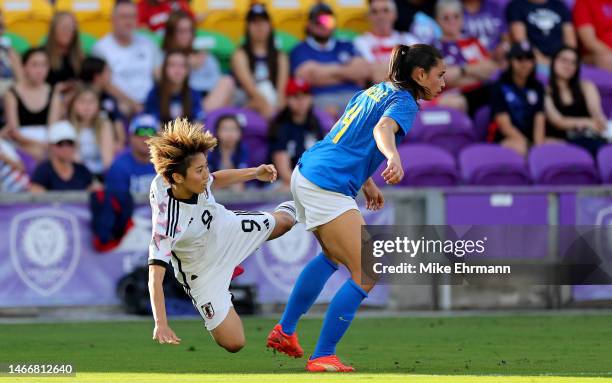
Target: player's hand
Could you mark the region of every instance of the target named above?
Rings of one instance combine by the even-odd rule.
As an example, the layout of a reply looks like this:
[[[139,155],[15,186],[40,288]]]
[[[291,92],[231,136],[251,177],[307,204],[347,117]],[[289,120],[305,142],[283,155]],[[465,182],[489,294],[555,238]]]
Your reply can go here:
[[[260,181],[269,182],[274,182],[277,178],[277,171],[274,165],[268,164],[263,164],[256,168],[256,179]]]
[[[181,340],[182,339],[178,338],[170,327],[166,325],[156,325],[153,332],[153,340],[157,341],[161,344],[172,344],[176,345],[180,344]]]
[[[387,168],[381,174],[386,183],[393,185],[398,183],[402,180],[404,176],[404,172],[401,163],[400,157],[397,155],[387,160]]]
[[[364,184],[362,188],[366,201],[366,209],[375,211],[381,209],[384,205],[384,198],[382,193],[378,187],[377,187],[373,181],[370,180]]]

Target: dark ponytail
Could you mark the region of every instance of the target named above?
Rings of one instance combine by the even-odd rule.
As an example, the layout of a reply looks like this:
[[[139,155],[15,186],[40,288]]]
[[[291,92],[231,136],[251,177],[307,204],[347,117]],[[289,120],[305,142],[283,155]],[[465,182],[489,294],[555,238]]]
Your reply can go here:
[[[388,79],[393,85],[399,88],[407,90],[412,94],[415,99],[425,98],[430,91],[418,84],[412,77],[413,70],[417,68],[422,68],[427,72],[438,64],[438,61],[444,58],[437,49],[427,44],[416,44],[409,46],[400,44],[395,47],[391,55]]]

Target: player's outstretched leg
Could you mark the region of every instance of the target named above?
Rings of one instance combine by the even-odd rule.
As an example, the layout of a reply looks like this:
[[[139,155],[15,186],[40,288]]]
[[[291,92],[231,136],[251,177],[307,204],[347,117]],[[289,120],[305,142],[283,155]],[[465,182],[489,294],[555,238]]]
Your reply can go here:
[[[300,317],[307,312],[321,292],[325,284],[338,267],[321,252],[321,253],[309,262],[300,274],[295,284],[280,322],[273,329],[268,336],[267,341],[267,346],[276,350],[289,356],[298,358],[303,356],[303,352],[302,348],[299,344],[295,330]]]
[[[336,356],[336,346],[350,325],[361,303],[367,296],[373,285],[363,284],[361,278],[361,226],[365,224],[363,218],[358,210],[349,210],[333,220],[317,228],[317,236],[321,243],[325,245],[326,252],[334,261],[344,264],[351,273],[351,277],[338,291],[330,303],[315,351],[309,359],[306,367],[307,371],[318,372],[326,371],[335,372],[349,372],[354,371],[353,367],[344,365]]]

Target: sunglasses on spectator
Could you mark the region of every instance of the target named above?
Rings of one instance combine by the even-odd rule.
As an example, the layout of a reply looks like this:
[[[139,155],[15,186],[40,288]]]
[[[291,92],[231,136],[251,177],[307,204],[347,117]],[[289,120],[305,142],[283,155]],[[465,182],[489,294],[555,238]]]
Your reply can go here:
[[[67,146],[74,147],[75,145],[75,141],[71,140],[61,140],[54,145],[61,147]]]
[[[135,129],[134,134],[135,136],[144,137],[149,137],[154,136],[157,132],[157,130],[153,127],[137,127],[139,128]]]
[[[333,29],[335,26],[335,20],[333,15],[327,14],[321,14],[315,19],[317,24],[323,26],[328,29]]]

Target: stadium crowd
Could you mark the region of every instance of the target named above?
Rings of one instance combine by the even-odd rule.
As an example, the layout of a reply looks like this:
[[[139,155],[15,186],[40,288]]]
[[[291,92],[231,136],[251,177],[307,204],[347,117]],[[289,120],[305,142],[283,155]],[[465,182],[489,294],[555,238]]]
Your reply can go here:
[[[486,110],[486,133],[481,140],[507,147],[525,158],[535,146],[564,141],[583,148],[595,158],[607,142],[605,135],[608,124],[604,110],[612,109],[612,105],[603,105],[597,85],[581,77],[581,67],[597,68],[612,78],[612,0],[436,0],[371,0],[366,2],[369,31],[343,35],[337,29],[337,13],[325,2],[317,2],[308,10],[305,38],[289,49],[279,48],[273,17],[265,5],[253,1],[246,15],[246,32],[226,64],[197,42],[197,24],[208,15],[195,12],[188,1],[140,0],[136,2],[117,0],[112,9],[110,32],[97,41],[86,55],[82,45],[76,16],[67,10],[54,13],[44,43],[19,54],[9,43],[0,46],[0,192],[43,192],[49,190],[111,190],[147,193],[155,173],[145,141],[159,130],[163,123],[181,116],[206,123],[219,139],[219,146],[208,156],[211,170],[246,167],[262,160],[276,164],[279,174],[278,190],[288,191],[292,169],[303,152],[326,134],[356,92],[385,79],[391,51],[396,44],[429,43],[441,50],[447,64],[446,91],[435,100],[421,104],[421,110],[450,108],[476,121],[480,111]],[[263,142],[244,139],[250,128],[241,112],[245,108],[263,123]],[[0,12],[0,36],[9,31]],[[143,27],[150,30],[149,35],[139,32]]]

